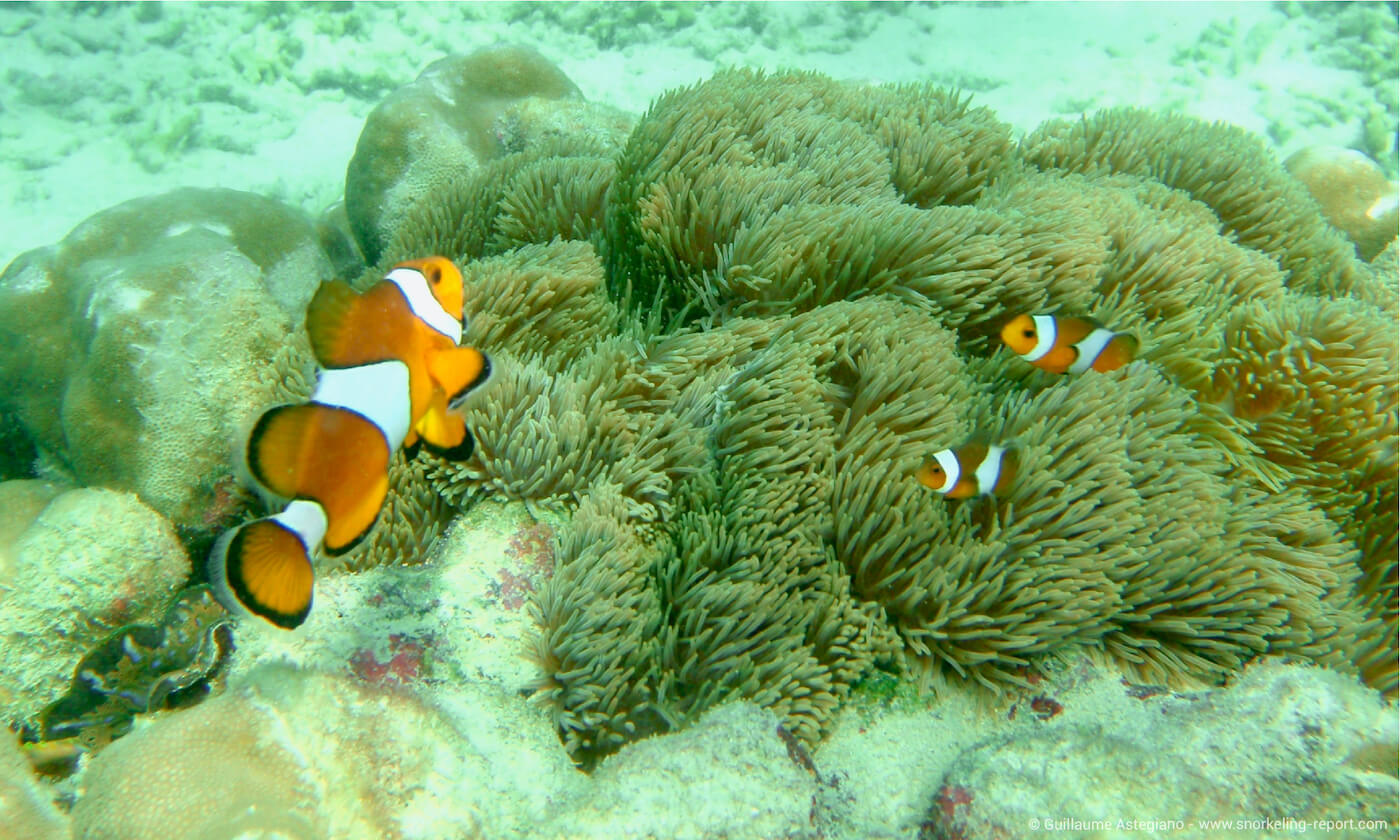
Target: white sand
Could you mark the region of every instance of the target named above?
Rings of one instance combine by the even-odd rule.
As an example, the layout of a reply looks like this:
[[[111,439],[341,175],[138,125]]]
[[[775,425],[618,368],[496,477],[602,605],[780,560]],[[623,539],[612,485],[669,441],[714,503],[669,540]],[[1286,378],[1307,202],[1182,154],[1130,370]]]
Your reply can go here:
[[[561,66],[590,98],[640,113],[664,89],[698,81],[725,64],[812,69],[840,78],[893,82],[930,80],[963,88],[1022,133],[1046,119],[1122,104],[1170,108],[1271,134],[1281,156],[1309,143],[1359,144],[1365,109],[1374,105],[1360,73],[1335,67],[1334,27],[1307,16],[1289,16],[1269,3],[1168,3],[857,6],[817,3],[695,5],[680,10],[693,18],[680,27],[659,19],[676,7],[527,4],[129,4],[79,7],[69,4],[0,5],[0,194],[7,208],[0,230],[0,266],[24,250],[57,241],[85,217],[114,203],[184,185],[228,187],[263,192],[316,213],[340,197],[347,163],[366,114],[386,93],[444,55],[505,41],[532,45]],[[610,27],[623,14],[644,22]]]

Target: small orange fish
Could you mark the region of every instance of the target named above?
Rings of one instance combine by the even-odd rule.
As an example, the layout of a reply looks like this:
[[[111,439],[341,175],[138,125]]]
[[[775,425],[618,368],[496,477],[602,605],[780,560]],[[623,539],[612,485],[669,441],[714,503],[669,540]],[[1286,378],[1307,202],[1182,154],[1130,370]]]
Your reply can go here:
[[[1120,368],[1132,361],[1138,347],[1138,341],[1130,335],[1113,332],[1088,319],[1049,315],[1029,315],[1021,314],[1007,323],[1000,334],[1004,343],[1028,362],[1051,373],[1082,373],[1090,369],[1105,372]]]
[[[950,498],[961,499],[981,495],[991,495],[1004,492],[1014,479],[1019,460],[1015,450],[1004,446],[970,443],[956,449],[945,449],[935,453],[916,473],[917,479],[924,485]]]
[[[431,257],[395,265],[381,281],[361,294],[341,282],[321,285],[308,307],[306,326],[320,369],[315,390],[307,403],[276,407],[263,414],[251,432],[245,454],[250,474],[273,495],[292,500],[280,514],[247,523],[222,535],[208,557],[209,578],[222,602],[234,612],[249,612],[288,630],[299,625],[310,612],[314,576],[309,553],[319,545],[332,556],[349,550],[372,529],[388,490],[388,465],[396,449],[422,442],[447,457],[462,458],[471,454],[473,442],[461,416],[452,410],[467,393],[487,381],[491,362],[480,350],[460,345],[463,326],[463,278],[456,265],[443,257]]]

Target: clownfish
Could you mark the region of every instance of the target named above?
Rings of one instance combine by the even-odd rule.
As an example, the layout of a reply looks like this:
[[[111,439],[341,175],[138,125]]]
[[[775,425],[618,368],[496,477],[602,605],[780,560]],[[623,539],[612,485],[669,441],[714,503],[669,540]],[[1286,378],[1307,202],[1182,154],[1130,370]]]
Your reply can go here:
[[[970,443],[955,449],[944,449],[934,453],[931,459],[917,470],[916,477],[920,483],[950,498],[961,499],[1004,492],[1014,478],[1018,464],[1018,458],[1014,449],[1004,446]]]
[[[1120,368],[1132,361],[1138,347],[1138,341],[1130,335],[1112,332],[1091,320],[1064,316],[1022,314],[1013,319],[1002,328],[1001,337],[1005,344],[1032,364],[1051,373],[1082,373],[1089,370],[1105,372]]]
[[[307,310],[306,327],[320,371],[309,402],[271,408],[258,419],[248,438],[245,457],[250,474],[271,494],[291,500],[280,514],[248,522],[222,535],[209,554],[207,571],[219,599],[234,612],[249,612],[287,630],[301,624],[310,612],[314,577],[310,554],[319,544],[330,555],[346,552],[373,527],[388,490],[388,464],[396,450],[420,442],[450,458],[464,458],[472,452],[473,440],[456,408],[467,393],[485,382],[492,371],[489,358],[478,349],[460,345],[463,327],[463,277],[449,259],[432,257],[397,264],[379,282],[361,294],[338,282],[320,285]]]

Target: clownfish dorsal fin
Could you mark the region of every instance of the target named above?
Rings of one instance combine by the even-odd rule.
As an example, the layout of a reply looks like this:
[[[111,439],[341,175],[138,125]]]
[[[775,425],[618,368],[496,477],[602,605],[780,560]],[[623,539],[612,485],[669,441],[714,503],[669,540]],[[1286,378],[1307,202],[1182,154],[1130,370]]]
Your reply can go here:
[[[353,337],[353,312],[362,297],[348,285],[337,280],[319,285],[307,309],[306,327],[314,355],[323,367],[342,367],[347,356],[347,346]]]

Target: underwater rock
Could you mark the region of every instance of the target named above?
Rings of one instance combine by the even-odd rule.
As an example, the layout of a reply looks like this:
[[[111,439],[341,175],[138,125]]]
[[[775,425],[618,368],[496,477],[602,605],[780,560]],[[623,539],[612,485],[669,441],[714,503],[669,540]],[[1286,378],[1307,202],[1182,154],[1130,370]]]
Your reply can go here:
[[[90,217],[57,245],[30,251],[17,258],[0,277],[0,413],[16,419],[46,458],[81,482],[131,491],[178,525],[208,529],[211,510],[218,508],[218,481],[228,475],[243,423],[278,397],[279,355],[300,330],[305,308],[318,283],[330,276],[331,266],[308,219],[293,208],[253,194],[221,189],[183,189],[122,204]]]
[[[12,560],[6,577],[0,581],[0,712],[6,721],[18,721],[62,695],[75,666],[88,649],[119,625],[152,620],[191,571],[189,561],[170,523],[131,494],[99,488],[81,488],[62,493],[49,502],[1,551]]]
[[[1355,245],[1361,258],[1370,261],[1400,234],[1400,186],[1388,179],[1379,165],[1361,152],[1341,147],[1311,146],[1295,153],[1284,163],[1288,171],[1304,185],[1321,206],[1326,220],[1345,233]]]
[[[581,782],[553,740],[543,712],[498,689],[470,685],[454,688],[439,702],[412,690],[371,686],[346,678],[274,665],[257,670],[226,693],[188,710],[162,716],[95,756],[82,781],[86,792],[72,813],[78,836],[103,840],[146,840],[153,837],[276,836],[295,840],[464,837],[521,836],[544,819],[552,802]]]
[[[398,89],[378,105],[368,117],[346,174],[345,206],[350,225],[366,259],[372,264],[378,261],[414,203],[472,173],[485,162],[549,139],[576,137],[583,141],[619,146],[631,123],[612,108],[585,104],[576,85],[547,59],[529,47],[508,46],[482,49],[467,55],[452,55],[430,64],[413,82]],[[558,103],[563,110],[553,115],[539,100]]]
[[[67,840],[70,836],[67,818],[52,804],[50,792],[37,782],[29,764],[18,748],[16,740],[7,733],[0,740],[0,837],[27,840]]]
[[[575,838],[610,838],[636,836],[678,838],[724,837],[733,840],[762,840],[766,838],[816,838],[821,836],[810,820],[817,782],[804,753],[790,735],[784,738],[774,714],[751,703],[736,702],[710,710],[686,731],[637,742],[603,761],[591,777],[588,787],[564,806],[542,835]]]
[[[1055,835],[1129,836],[1146,832],[1208,838],[1295,831],[1313,821],[1353,821],[1358,836],[1380,836],[1358,826],[1368,820],[1396,823],[1395,745],[1397,733],[1393,707],[1352,680],[1328,670],[1273,664],[1253,666],[1229,689],[1175,695],[1159,687],[1118,685],[1106,674],[1092,675],[1087,692],[1072,691],[1062,697],[1068,710],[1052,722],[1038,718],[964,749],[943,776],[927,814],[920,837],[1027,838]],[[1219,829],[1208,828],[1207,820],[1227,821]]]

